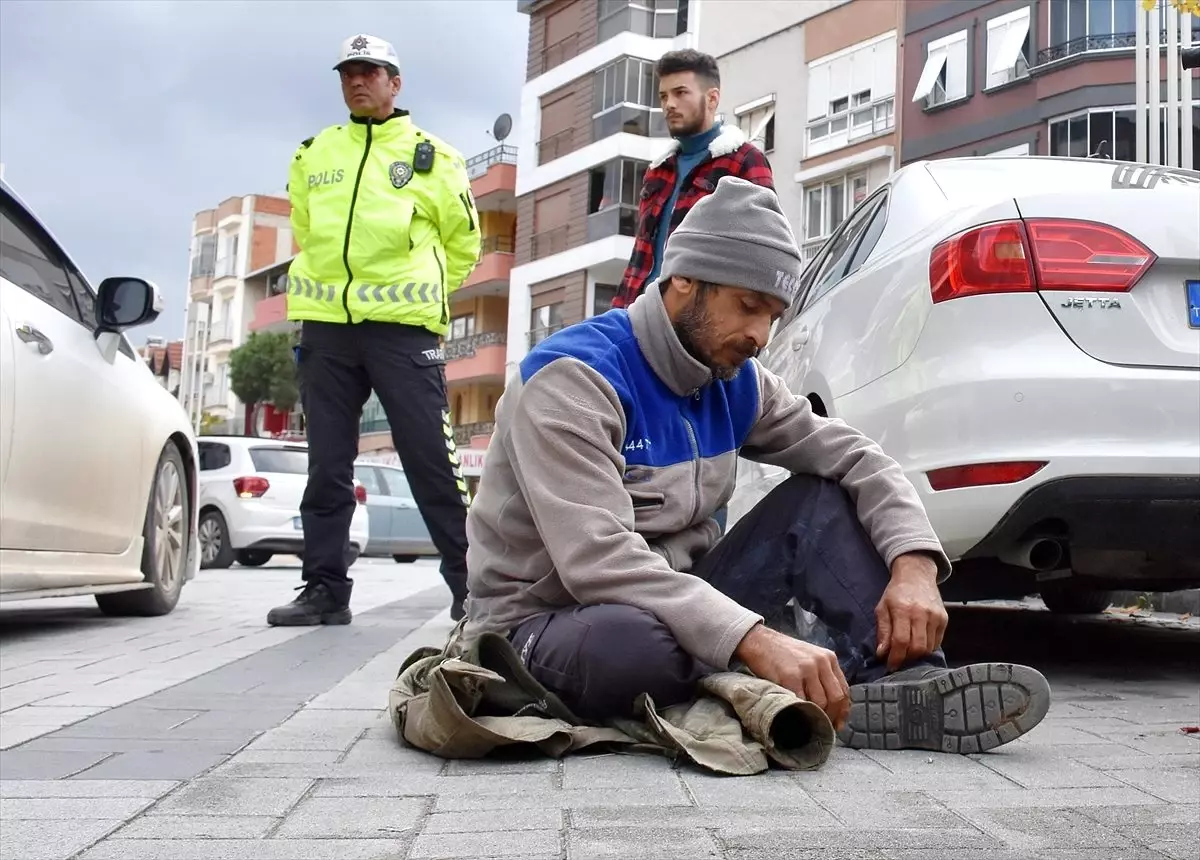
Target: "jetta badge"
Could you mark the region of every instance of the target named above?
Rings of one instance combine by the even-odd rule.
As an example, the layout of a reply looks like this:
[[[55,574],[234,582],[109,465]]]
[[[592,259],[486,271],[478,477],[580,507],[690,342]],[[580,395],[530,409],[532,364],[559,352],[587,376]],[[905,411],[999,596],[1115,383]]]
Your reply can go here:
[[[1115,298],[1096,298],[1068,297],[1062,301],[1061,307],[1065,308],[1088,309],[1096,308],[1105,309],[1121,309],[1120,300]]]

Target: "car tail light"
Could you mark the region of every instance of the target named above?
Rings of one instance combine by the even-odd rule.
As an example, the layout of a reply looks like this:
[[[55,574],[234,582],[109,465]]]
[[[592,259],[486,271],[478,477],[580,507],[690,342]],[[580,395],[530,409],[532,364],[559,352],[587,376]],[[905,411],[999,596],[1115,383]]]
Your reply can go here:
[[[248,477],[241,477],[235,478],[233,482],[235,491],[240,498],[258,498],[263,496],[269,489],[270,485],[267,479],[257,476],[252,476]]]
[[[950,467],[933,470],[927,473],[931,487],[936,491],[972,487],[1015,483],[1029,478],[1047,465],[1046,461],[1020,461],[1016,462],[988,463]]]
[[[1124,292],[1131,289],[1158,258],[1149,249],[1128,234],[1110,225],[1066,219],[1032,219],[999,222],[975,228],[945,240],[934,247],[930,259],[930,285],[934,303],[972,295],[1049,290],[1073,290],[1099,292]]]
[[[367,492],[364,485],[360,484],[355,484],[354,491],[355,498],[358,504],[366,504],[367,500]]]

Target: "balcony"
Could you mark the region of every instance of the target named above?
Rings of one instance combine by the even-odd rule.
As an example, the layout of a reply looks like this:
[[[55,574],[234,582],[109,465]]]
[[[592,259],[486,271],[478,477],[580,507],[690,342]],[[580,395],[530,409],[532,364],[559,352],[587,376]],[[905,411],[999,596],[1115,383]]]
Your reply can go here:
[[[1082,36],[1038,50],[1036,57],[1038,67],[1081,55],[1134,49],[1136,40],[1134,31],[1133,32],[1105,33]],[[1200,43],[1200,18],[1192,20],[1192,44]],[[1164,25],[1160,31],[1159,44],[1163,45],[1167,44],[1167,30]]]
[[[454,425],[454,438],[456,445],[466,447],[483,447],[483,445],[474,445],[472,440],[489,438],[495,430],[495,421]]]
[[[559,323],[537,328],[527,332],[528,347],[531,349],[536,345],[547,338],[552,334],[564,328],[564,324]]]
[[[540,259],[570,249],[570,229],[568,224],[533,235],[530,239],[531,245],[531,260]]]
[[[235,256],[226,256],[217,260],[215,266],[214,279],[235,277],[237,273],[237,260]]]
[[[506,349],[507,338],[504,332],[486,332],[448,341],[443,346],[446,363],[445,372],[447,382],[475,382],[492,381],[503,382],[505,375]]]
[[[568,154],[576,149],[575,142],[575,135],[576,129],[572,127],[564,129],[538,141],[538,164],[542,165],[559,157]]]
[[[229,321],[222,321],[215,324],[211,329],[207,346],[211,349],[228,349],[232,348],[234,328]]]
[[[895,128],[894,97],[890,96],[858,105],[809,124],[806,130],[807,141],[805,155],[809,158],[824,154],[861,141],[892,132]]]
[[[612,206],[595,213],[589,215],[587,223],[587,241],[590,242],[616,235],[629,236],[636,235],[638,212],[637,206],[620,204]]]
[[[566,37],[544,48],[537,66],[538,74],[542,74],[576,56],[580,53],[580,41],[578,33],[572,33]]]
[[[453,295],[454,300],[488,295],[502,295],[507,293],[510,275],[514,260],[514,242],[509,236],[492,236],[483,239],[478,264],[463,284]]]
[[[287,296],[284,292],[259,300],[254,307],[254,318],[249,324],[249,331],[283,331],[293,329],[298,324],[287,321]]]
[[[189,298],[194,301],[202,301],[208,299],[212,293],[212,277],[209,275],[194,276],[190,279],[189,286]]]

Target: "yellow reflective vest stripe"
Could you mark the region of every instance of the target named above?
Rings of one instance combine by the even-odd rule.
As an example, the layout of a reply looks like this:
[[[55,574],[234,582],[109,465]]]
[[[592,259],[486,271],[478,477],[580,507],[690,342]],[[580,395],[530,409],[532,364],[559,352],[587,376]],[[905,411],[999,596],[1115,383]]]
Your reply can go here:
[[[420,326],[444,337],[448,330],[450,297],[474,268],[480,251],[479,221],[462,155],[414,125],[406,112],[398,111],[386,121],[353,119],[345,125],[330,127],[300,146],[292,162],[288,186],[293,234],[301,250],[290,266],[287,291],[288,319],[354,324],[368,320]],[[425,170],[416,148],[423,144],[433,145],[432,165]]]

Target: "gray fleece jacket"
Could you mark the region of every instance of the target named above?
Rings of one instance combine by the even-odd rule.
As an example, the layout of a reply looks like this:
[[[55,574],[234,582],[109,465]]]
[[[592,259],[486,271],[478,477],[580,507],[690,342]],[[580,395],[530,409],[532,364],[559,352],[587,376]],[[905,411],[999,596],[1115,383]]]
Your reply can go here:
[[[560,607],[619,602],[650,611],[666,624],[684,649],[711,666],[726,669],[740,640],[761,618],[689,572],[720,536],[713,514],[728,502],[733,490],[738,456],[839,481],[853,499],[863,525],[886,563],[915,550],[934,554],[943,579],[951,568],[915,491],[897,463],[876,444],[842,422],[815,416],[806,398],[792,395],[781,380],[752,358],[732,381],[713,381],[710,372],[685,351],[674,332],[658,289],[649,289],[627,310],[614,310],[569,327],[541,342],[527,355],[501,397],[483,474],[467,519],[469,588],[467,638],[482,632],[506,633],[528,618]]]

